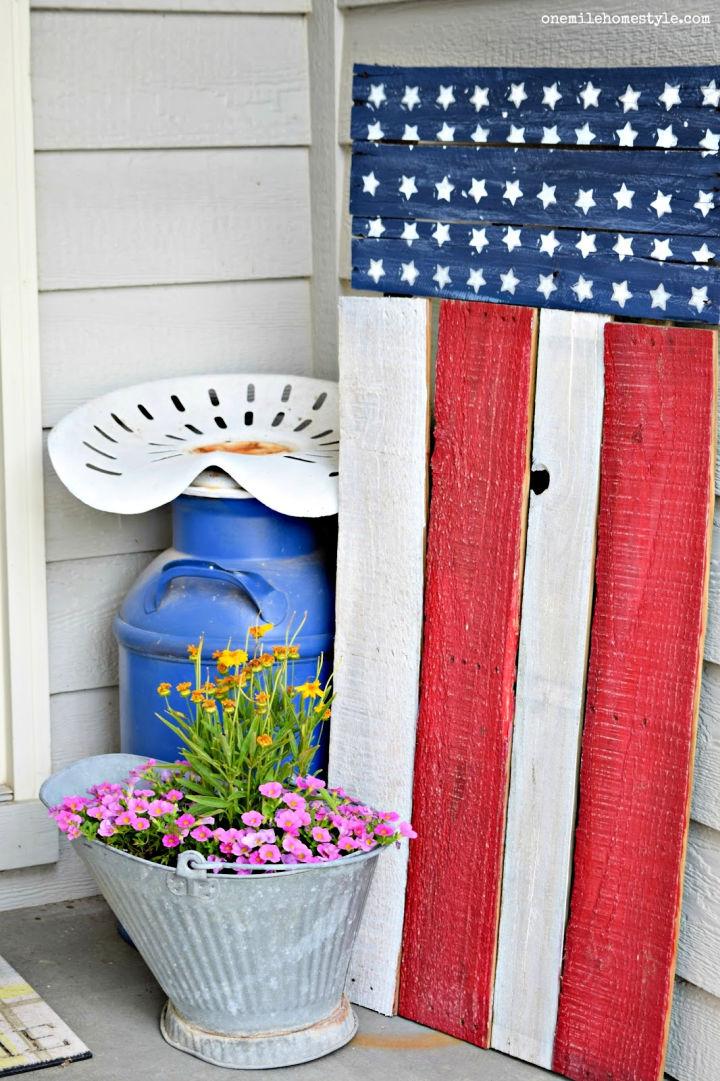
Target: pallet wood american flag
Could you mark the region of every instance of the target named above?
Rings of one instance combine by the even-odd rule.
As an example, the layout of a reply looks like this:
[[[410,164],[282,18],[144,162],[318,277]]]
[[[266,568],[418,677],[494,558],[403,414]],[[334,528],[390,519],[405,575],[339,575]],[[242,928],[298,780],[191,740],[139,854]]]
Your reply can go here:
[[[355,68],[352,121],[354,145],[350,200],[353,217],[353,285],[364,290],[459,298],[714,324],[720,323],[720,223],[716,201],[720,147],[720,68],[540,69],[395,68],[360,65]]]

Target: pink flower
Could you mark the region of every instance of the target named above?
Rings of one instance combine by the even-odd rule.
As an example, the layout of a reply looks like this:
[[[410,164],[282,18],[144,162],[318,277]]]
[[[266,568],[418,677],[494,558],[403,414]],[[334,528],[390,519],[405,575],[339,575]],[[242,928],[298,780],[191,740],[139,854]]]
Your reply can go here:
[[[306,779],[306,787],[312,791],[316,791],[325,788],[325,782],[319,778],[312,776],[308,776]]]
[[[398,828],[399,833],[404,837],[411,839],[417,838],[417,834],[409,822],[400,822]]]
[[[279,799],[283,794],[283,789],[281,783],[274,781],[272,781],[259,785],[259,792],[265,797],[273,799]]]
[[[134,817],[131,824],[134,829],[138,831],[142,831],[149,828],[150,824],[150,820],[146,818],[142,817]]]
[[[358,841],[353,838],[346,836],[342,836],[338,842],[338,848],[342,851],[352,851],[358,848]]]
[[[322,843],[330,842],[331,836],[329,831],[323,827],[315,826],[312,831],[312,838],[317,842],[324,842]]]
[[[212,832],[206,825],[201,825],[191,831],[190,836],[195,840],[199,842],[204,842],[210,840],[212,837]]]
[[[147,812],[148,808],[148,803],[146,799],[139,798],[128,799],[127,803],[128,809],[136,813],[137,814]]]
[[[180,837],[175,834],[166,833],[162,838],[162,844],[167,848],[173,848],[178,846],[181,842]]]
[[[275,819],[275,823],[280,829],[290,831],[297,831],[299,827],[296,812],[289,809],[285,810],[281,809],[276,812]]]
[[[115,824],[118,826],[132,825],[133,821],[133,816],[132,812],[128,811],[123,811],[116,816]]]
[[[379,813],[378,817],[385,821],[391,822],[395,822],[399,820],[400,816],[397,812],[393,811]]]
[[[96,805],[95,806],[89,807],[86,812],[89,817],[97,819],[105,819],[111,814],[103,805]]]
[[[277,845],[273,844],[263,844],[258,851],[258,855],[263,862],[267,862],[276,863],[280,861],[281,855],[280,851]]]
[[[107,818],[100,823],[98,830],[98,835],[106,838],[113,836],[116,832],[114,824]]]
[[[313,859],[313,855],[311,849],[302,842],[298,841],[293,849],[293,853],[299,862],[311,862]]]
[[[296,836],[286,833],[282,839],[282,848],[287,853],[293,853],[297,845],[301,843]]]
[[[283,797],[283,802],[293,810],[304,810],[306,807],[306,800],[301,796],[296,793],[286,793]]]
[[[166,814],[173,813],[176,809],[175,805],[169,801],[164,799],[158,799],[151,802],[148,806],[148,813],[152,818],[156,818]]]
[[[376,826],[373,832],[376,836],[385,837],[393,837],[396,831],[393,826],[386,822],[382,822]]]
[[[182,791],[175,789],[171,789],[165,793],[165,799],[175,803],[182,799],[184,795]]]
[[[249,827],[256,828],[260,827],[265,821],[264,816],[257,811],[251,810],[241,815],[242,822]]]
[[[187,830],[195,824],[196,820],[192,814],[185,813],[178,817],[176,821],[177,825],[180,829]]]
[[[257,837],[260,844],[273,844],[276,840],[276,834],[274,829],[270,828],[257,831]]]
[[[81,832],[76,825],[70,825],[67,830],[66,834],[69,840],[73,840],[79,837]]]
[[[329,860],[335,860],[341,857],[338,848],[335,844],[329,843],[323,843],[318,845],[317,853],[322,859]]]

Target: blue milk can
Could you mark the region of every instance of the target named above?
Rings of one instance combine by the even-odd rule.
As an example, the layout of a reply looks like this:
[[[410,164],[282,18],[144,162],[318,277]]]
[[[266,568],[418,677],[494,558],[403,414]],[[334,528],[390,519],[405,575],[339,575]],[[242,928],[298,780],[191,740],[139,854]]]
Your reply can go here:
[[[307,615],[297,640],[301,657],[295,664],[293,679],[296,684],[315,678],[318,656],[325,655],[322,678],[329,676],[334,622],[334,596],[323,541],[328,524],[279,514],[253,498],[222,498],[182,495],[172,504],[173,546],[155,559],[131,588],[113,625],[119,645],[121,750],[166,761],[178,758],[178,738],[155,716],[165,705],[157,695],[157,685],[165,680],[173,684],[194,679],[193,665],[188,659],[187,646],[204,636],[203,656],[211,666],[212,652],[226,647],[230,638],[235,649],[245,646],[248,628],[262,621],[275,625],[263,640],[264,649],[283,644]],[[326,762],[327,726],[312,768],[322,768]],[[182,709],[186,705],[174,689],[170,703]]]

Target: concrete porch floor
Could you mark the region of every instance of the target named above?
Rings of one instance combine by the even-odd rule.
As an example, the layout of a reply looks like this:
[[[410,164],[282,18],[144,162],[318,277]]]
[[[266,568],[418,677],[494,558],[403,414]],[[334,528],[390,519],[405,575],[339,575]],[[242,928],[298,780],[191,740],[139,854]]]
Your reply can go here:
[[[233,1075],[170,1048],[159,1034],[158,1019],[164,996],[135,950],[125,944],[116,933],[114,918],[100,897],[0,913],[0,953],[37,990],[93,1051],[94,1058],[56,1069],[63,1081],[128,1081],[139,1076],[161,1081],[208,1081]],[[234,1076],[261,1081],[483,1081],[549,1081],[553,1075],[500,1054],[479,1049],[399,1018],[387,1018],[359,1008],[359,1034],[344,1048],[313,1063],[271,1071],[237,1071]],[[48,1069],[48,1081],[55,1075]]]

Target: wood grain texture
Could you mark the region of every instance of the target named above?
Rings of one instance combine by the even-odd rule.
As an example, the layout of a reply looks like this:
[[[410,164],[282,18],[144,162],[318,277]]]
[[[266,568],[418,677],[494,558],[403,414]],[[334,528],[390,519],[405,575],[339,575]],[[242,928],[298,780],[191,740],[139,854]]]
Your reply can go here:
[[[340,303],[340,420],[341,442],[335,655],[335,702],[330,733],[329,778],[372,805],[395,808],[405,820],[410,818],[422,624],[427,484],[429,313],[428,302],[387,299],[343,298]],[[406,844],[384,856],[376,871],[353,955],[348,986],[352,1000],[386,1014],[394,1013],[402,932],[408,851]]]
[[[308,276],[311,268],[307,150],[299,148],[260,150],[190,150],[42,153],[36,157],[40,289],[84,288],[98,286],[167,284]]]
[[[720,663],[720,500],[716,500],[714,516],[710,569],[707,632],[705,641],[704,652],[705,659],[714,663]]]
[[[534,476],[549,475],[549,488],[537,494],[531,491],[527,535],[501,909],[493,1006],[492,1047],[549,1069],[551,1065],[571,871],[577,780],[594,575],[595,540],[603,402],[603,317],[545,311],[540,314],[532,452]]]
[[[709,1081],[720,1076],[720,1000],[696,987],[678,978],[675,984],[666,1069],[668,1075],[678,1081]]]
[[[112,622],[121,601],[139,574],[157,553],[145,552],[106,557],[55,562],[48,565],[48,587],[50,670],[50,689],[53,694],[114,685],[117,681],[117,646],[112,631]]]
[[[720,910],[718,904],[720,897],[720,833],[697,823],[691,823],[688,841],[677,963],[677,974],[687,981],[720,998]]]
[[[488,1043],[499,902],[511,734],[529,468],[529,451],[536,314],[531,310],[479,304],[448,303],[441,306],[435,408],[435,447],[432,460],[433,483],[429,533],[421,698],[415,768],[413,817],[420,836],[411,850],[400,986],[400,1014],[485,1047]]]
[[[605,331],[605,398],[594,612],[591,639],[570,916],[567,927],[553,1069],[575,1080],[656,1081],[662,1074],[675,960],[704,627],[714,447],[716,341],[713,333],[612,323]]]
[[[720,830],[720,669],[717,665],[706,662],[703,668],[697,738],[697,742],[692,799],[692,819],[716,830]]]
[[[312,362],[309,281],[302,280],[280,280],[269,282],[237,282],[121,289],[64,291],[40,295],[40,341],[43,382],[43,424],[52,426],[68,412],[92,398],[150,378],[243,371],[312,374]]]
[[[58,860],[59,842],[57,826],[48,816],[47,809],[38,799],[4,803],[0,809],[0,872],[35,867],[41,865],[55,864]]]
[[[72,149],[307,145],[310,141],[308,97],[308,61],[304,20],[299,17],[278,18],[189,15],[172,18],[159,14],[46,12],[34,14],[32,25],[32,51],[35,145],[37,149]]]

